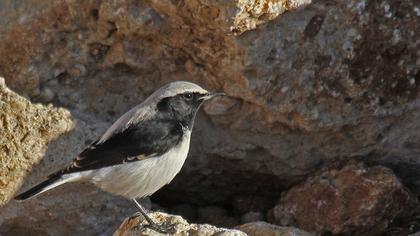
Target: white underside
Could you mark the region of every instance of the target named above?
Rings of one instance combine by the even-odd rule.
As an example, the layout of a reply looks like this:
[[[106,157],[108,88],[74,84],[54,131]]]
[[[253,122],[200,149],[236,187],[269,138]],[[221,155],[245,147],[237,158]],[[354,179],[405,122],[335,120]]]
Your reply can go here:
[[[190,138],[190,131],[186,131],[182,140],[177,146],[163,155],[139,161],[130,162],[110,167],[103,168],[85,173],[89,176],[90,181],[105,191],[131,199],[137,197],[144,197],[149,196],[170,182],[182,168],[189,150]]]

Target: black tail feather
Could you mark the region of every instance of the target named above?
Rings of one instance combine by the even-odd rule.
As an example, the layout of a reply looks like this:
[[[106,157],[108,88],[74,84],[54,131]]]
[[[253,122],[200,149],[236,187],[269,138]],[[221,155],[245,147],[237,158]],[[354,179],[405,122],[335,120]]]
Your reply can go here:
[[[54,176],[44,181],[28,190],[14,197],[15,200],[25,200],[34,196],[40,193],[46,189],[46,187],[47,187],[52,184],[60,178],[60,176]]]

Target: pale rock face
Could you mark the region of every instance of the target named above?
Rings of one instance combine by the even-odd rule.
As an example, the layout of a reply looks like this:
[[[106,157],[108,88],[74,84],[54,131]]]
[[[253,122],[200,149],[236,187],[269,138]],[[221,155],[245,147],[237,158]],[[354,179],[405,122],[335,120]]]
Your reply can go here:
[[[284,227],[276,225],[261,221],[257,221],[237,226],[236,228],[244,232],[248,235],[255,236],[314,236],[314,234],[292,227]]]
[[[169,225],[174,224],[175,233],[171,235],[178,236],[190,235],[193,236],[215,236],[219,235],[228,236],[247,236],[244,232],[238,230],[219,228],[206,224],[189,224],[186,220],[179,216],[158,212],[155,212],[148,215],[155,222],[159,224],[164,224]],[[148,223],[140,216],[132,219],[128,218],[123,221],[123,222],[113,235],[114,236],[138,236],[147,235],[151,236],[168,235],[166,234],[162,234],[144,227]]]
[[[39,104],[33,104],[26,99],[9,90],[6,86],[4,78],[0,77],[0,142],[1,146],[0,151],[0,206],[3,206],[19,189],[28,173],[32,170],[32,167],[38,163],[46,152],[48,143],[58,137],[58,136],[71,130],[74,126],[73,122],[68,111],[61,108],[56,108],[50,105],[46,106]]]

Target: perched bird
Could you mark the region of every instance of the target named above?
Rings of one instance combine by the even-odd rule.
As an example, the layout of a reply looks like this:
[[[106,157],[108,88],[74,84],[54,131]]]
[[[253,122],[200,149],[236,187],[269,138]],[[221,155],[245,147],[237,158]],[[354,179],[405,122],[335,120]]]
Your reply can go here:
[[[156,91],[142,103],[134,107],[118,119],[98,140],[94,142],[78,155],[68,167],[60,170],[48,176],[47,180],[24,192],[15,197],[16,200],[24,200],[66,183],[80,181],[86,181],[94,184],[105,191],[131,199],[148,223],[147,227],[162,233],[166,233],[171,230],[169,226],[159,225],[150,219],[145,210],[136,199],[140,199],[149,196],[170,182],[180,170],[183,165],[189,151],[190,139],[195,117],[198,110],[203,102],[216,96],[223,95],[223,93],[210,93],[194,83],[180,81],[167,84]]]

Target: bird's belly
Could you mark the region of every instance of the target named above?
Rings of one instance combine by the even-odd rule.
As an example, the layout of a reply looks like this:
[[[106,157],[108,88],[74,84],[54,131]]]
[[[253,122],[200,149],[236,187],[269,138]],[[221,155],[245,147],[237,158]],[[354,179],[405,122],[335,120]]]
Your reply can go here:
[[[92,179],[91,181],[105,191],[128,198],[143,197],[149,196],[170,182],[181,169],[187,156],[189,148],[189,132],[186,138],[174,148],[160,156],[147,159],[104,168],[97,170],[91,175]]]

